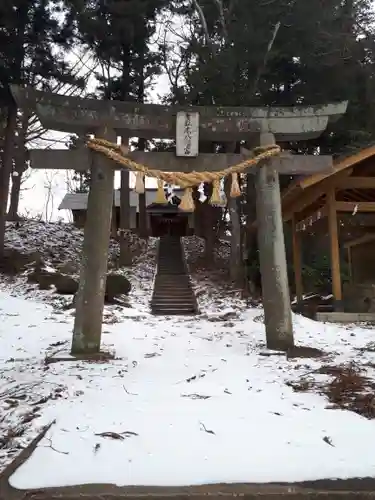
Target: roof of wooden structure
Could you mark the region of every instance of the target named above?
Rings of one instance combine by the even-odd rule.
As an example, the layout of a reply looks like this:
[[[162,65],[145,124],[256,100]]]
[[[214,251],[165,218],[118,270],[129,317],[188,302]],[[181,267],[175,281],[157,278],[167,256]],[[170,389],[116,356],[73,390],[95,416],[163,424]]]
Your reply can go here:
[[[66,193],[63,199],[58,208],[60,210],[64,209],[67,210],[87,210],[88,193]],[[155,201],[157,192],[157,188],[147,188],[145,192],[146,196],[146,205],[150,205]],[[130,207],[135,208],[138,213],[139,211],[139,196],[135,191],[131,190],[130,193]],[[115,189],[114,196],[114,204],[116,207],[120,207],[120,191]],[[179,189],[174,189],[174,195],[182,195],[183,190]]]
[[[333,171],[325,174],[317,174],[297,179],[282,193],[283,217],[286,221],[294,217],[297,222],[302,224],[308,221],[308,225],[312,225],[317,220],[325,216],[326,195],[329,190],[334,188],[336,193],[336,211],[346,213],[354,212],[375,213],[375,144],[344,158],[340,158],[334,162]]]

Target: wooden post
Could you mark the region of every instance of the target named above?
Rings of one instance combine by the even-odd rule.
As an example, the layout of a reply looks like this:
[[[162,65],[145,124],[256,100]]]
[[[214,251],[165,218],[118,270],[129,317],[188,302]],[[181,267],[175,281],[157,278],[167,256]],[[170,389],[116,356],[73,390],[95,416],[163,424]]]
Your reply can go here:
[[[88,199],[87,218],[85,226],[79,287],[76,300],[76,310],[71,351],[71,355],[84,354],[95,354],[100,352],[102,325],[102,319],[104,304],[111,223],[114,185],[114,169],[111,161],[97,153],[92,153],[91,182]],[[113,130],[98,130],[97,136],[115,142],[117,137]]]
[[[139,235],[142,237],[148,237],[148,231],[147,216],[146,207],[147,203],[146,198],[146,178],[144,179],[145,185],[145,192],[139,194],[139,214],[138,212]],[[142,138],[139,138],[138,145],[138,151],[145,151],[147,143],[146,139]]]
[[[269,162],[265,161],[256,168],[256,201],[259,255],[262,284],[262,289],[267,346],[269,349],[286,350],[294,345],[290,298],[289,293],[282,215],[280,190],[278,173]],[[275,143],[274,135],[264,132],[260,137],[260,145],[269,145]]]
[[[301,233],[297,229],[295,213],[292,218],[292,236],[293,258],[293,265],[295,281],[295,288],[296,292],[297,304],[298,305],[302,302],[303,298],[303,288],[302,265],[301,238]]]
[[[139,196],[139,213],[138,217],[139,223],[139,235],[142,237],[147,237],[148,235],[147,217],[146,206],[146,187],[145,189],[145,193],[141,193],[137,196]]]
[[[335,188],[331,187],[327,193],[328,226],[330,246],[332,282],[332,291],[334,298],[334,304],[335,310],[339,311],[342,310],[342,289],[341,282],[340,259],[338,227],[335,192]]]
[[[352,261],[352,251],[350,245],[347,250],[348,260],[349,281],[350,284],[353,284],[353,278]]]
[[[129,176],[129,169],[121,169],[120,200],[120,226],[119,230],[120,246],[120,251],[119,262],[120,266],[131,266],[132,262],[132,258],[130,246],[129,235],[127,234],[130,229],[130,199]],[[124,152],[129,150],[128,138],[125,136],[121,136],[122,144]]]

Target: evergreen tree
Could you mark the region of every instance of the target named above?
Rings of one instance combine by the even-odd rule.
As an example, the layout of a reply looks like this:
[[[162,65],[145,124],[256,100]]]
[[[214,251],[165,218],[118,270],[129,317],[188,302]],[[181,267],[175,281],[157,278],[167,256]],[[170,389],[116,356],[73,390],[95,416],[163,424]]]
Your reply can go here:
[[[293,0],[275,0],[271,2],[260,2],[224,0],[195,0],[191,2],[173,1],[176,12],[192,24],[192,36],[189,45],[192,61],[185,76],[183,89],[177,89],[180,97],[184,94],[185,102],[206,105],[267,105],[323,104],[343,100],[349,100],[349,107],[346,116],[319,140],[299,147],[305,149],[315,149],[318,145],[324,152],[336,154],[353,145],[363,145],[373,140],[374,134],[375,89],[374,13],[371,0],[329,0],[322,5],[320,0],[297,2]],[[279,22],[279,28],[270,52],[268,46],[274,35]]]
[[[157,15],[168,2],[167,0],[66,0],[65,4],[69,9],[69,17],[76,25],[80,34],[81,41],[91,50],[102,68],[102,72],[97,74],[100,83],[99,91],[104,98],[128,100],[142,100],[144,96],[144,86],[150,84],[152,77],[160,72],[159,56],[151,50],[150,44],[151,38],[155,35]]]
[[[190,26],[191,35],[180,54],[180,61],[164,59],[167,69],[175,72],[179,68],[184,68],[176,86],[177,78],[172,81],[169,102],[204,105],[264,106],[317,105],[349,99],[348,113],[317,140],[304,143],[282,145],[297,152],[315,152],[319,149],[323,153],[337,155],[348,149],[363,147],[374,139],[374,71],[374,15],[372,2],[368,0],[329,0],[322,5],[321,1],[296,2],[292,0],[275,0],[271,2],[260,2],[224,0],[173,1],[173,8]],[[255,217],[255,207],[248,204],[246,211]],[[282,185],[286,186],[292,179],[281,178]],[[250,243],[249,253],[254,253]],[[247,237],[248,243],[255,240]]]
[[[0,2],[0,106],[7,117],[4,137],[0,175],[0,256],[3,255],[6,212],[9,193],[10,177],[13,168],[15,140],[18,120],[22,121],[24,110],[19,112],[11,94],[10,84],[29,85],[40,88],[47,88],[52,81],[71,81],[69,67],[65,60],[64,53],[56,49],[66,49],[72,34],[68,26],[58,20],[61,15],[61,2],[57,0],[15,0]]]

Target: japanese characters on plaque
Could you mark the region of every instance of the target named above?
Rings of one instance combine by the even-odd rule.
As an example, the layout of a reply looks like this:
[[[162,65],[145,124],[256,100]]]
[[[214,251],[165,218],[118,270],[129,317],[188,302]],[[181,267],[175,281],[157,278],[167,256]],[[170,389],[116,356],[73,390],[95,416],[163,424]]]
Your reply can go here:
[[[179,111],[176,116],[176,155],[182,157],[194,157],[198,156],[199,150],[199,112],[191,112]]]

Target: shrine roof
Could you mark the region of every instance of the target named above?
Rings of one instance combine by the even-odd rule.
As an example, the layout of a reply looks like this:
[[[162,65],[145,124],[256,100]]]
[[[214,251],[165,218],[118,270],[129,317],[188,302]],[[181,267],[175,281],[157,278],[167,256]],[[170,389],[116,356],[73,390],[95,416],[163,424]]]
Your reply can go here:
[[[335,206],[337,213],[355,216],[355,225],[360,223],[357,213],[370,215],[374,225],[375,203],[375,145],[371,145],[344,157],[338,158],[334,161],[333,171],[323,174],[316,174],[297,179],[282,193],[282,206],[284,222],[293,219],[297,224],[297,228],[311,226],[316,230],[315,222],[324,220],[328,212],[327,203],[328,193],[333,189],[335,193]]]
[[[60,210],[87,210],[88,193],[66,193],[58,208]],[[157,189],[153,188],[146,188],[146,205],[152,205],[156,197]],[[138,194],[134,191],[130,189],[130,207],[136,208],[137,213],[139,210],[139,199]],[[114,204],[116,207],[120,207],[120,191],[115,189],[114,196]],[[174,194],[178,194],[182,191],[178,189],[174,189]]]
[[[178,207],[178,205],[171,203],[166,203],[162,204],[153,202],[149,205],[148,205],[146,209],[148,213],[161,214],[176,214],[181,212],[181,211]]]

